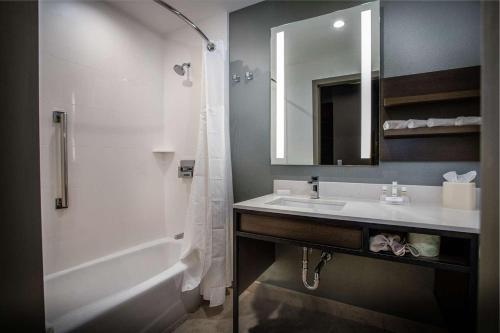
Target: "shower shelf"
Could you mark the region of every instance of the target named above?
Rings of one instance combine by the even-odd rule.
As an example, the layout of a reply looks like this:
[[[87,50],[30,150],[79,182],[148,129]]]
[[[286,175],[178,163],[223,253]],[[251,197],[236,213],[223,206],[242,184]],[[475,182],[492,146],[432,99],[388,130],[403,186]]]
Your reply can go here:
[[[171,148],[165,147],[155,147],[157,148],[153,148],[152,151],[154,153],[175,153],[175,150]]]

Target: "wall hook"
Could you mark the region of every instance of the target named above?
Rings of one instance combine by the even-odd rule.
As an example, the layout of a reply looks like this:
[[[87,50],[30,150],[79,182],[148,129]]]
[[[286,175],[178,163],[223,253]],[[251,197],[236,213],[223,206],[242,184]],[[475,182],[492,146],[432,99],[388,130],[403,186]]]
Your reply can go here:
[[[253,72],[248,72],[248,70],[245,74],[245,77],[247,81],[252,80],[253,80],[254,76]]]
[[[236,74],[232,74],[232,81],[235,83],[239,83],[240,81],[240,76]]]

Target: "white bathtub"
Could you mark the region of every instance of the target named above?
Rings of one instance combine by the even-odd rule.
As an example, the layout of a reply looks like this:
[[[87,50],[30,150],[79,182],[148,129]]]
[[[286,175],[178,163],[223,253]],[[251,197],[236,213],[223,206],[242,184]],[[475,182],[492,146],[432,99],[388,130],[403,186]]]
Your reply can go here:
[[[196,290],[188,294],[182,293],[180,286],[183,272],[186,267],[179,260],[181,249],[181,242],[170,238],[164,238],[136,246],[83,264],[69,269],[45,276],[45,301],[47,328],[55,333],[70,332],[115,332],[119,333],[136,332],[163,332],[167,331],[185,318],[188,311],[194,310],[199,304],[199,294]]]

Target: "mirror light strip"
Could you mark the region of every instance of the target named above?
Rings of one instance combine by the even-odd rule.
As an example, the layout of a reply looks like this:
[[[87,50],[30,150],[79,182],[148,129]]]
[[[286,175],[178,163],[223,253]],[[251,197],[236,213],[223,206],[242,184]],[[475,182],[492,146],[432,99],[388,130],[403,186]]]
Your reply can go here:
[[[371,111],[372,100],[371,91],[371,14],[371,10],[366,10],[361,12],[361,158],[371,158]]]
[[[277,73],[276,82],[277,87],[276,106],[276,159],[283,159],[285,156],[285,86],[284,49],[284,31],[282,31],[277,33],[276,38],[276,69]]]

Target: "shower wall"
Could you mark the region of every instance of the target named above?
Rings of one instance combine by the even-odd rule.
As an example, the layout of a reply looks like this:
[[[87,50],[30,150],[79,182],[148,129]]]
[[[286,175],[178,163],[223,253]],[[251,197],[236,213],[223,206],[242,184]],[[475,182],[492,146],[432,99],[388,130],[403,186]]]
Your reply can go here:
[[[202,74],[202,41],[197,33],[189,28],[184,28],[166,35],[165,42],[165,83],[164,87],[165,97],[165,142],[167,147],[175,148],[175,154],[163,157],[167,164],[164,181],[166,190],[164,203],[165,208],[167,235],[174,235],[183,232],[184,223],[188,207],[191,179],[177,178],[177,170],[180,160],[187,159],[195,159],[200,108],[201,108],[202,90],[201,84]],[[207,35],[213,40],[219,40],[223,42],[226,48],[225,52],[227,59],[228,31],[228,12],[222,12],[212,17],[196,22]],[[174,64],[181,64],[185,62],[191,62],[191,67],[184,78],[178,75],[172,70]],[[228,93],[228,85],[229,69],[227,64],[226,73],[225,95],[226,99],[226,108],[229,108]]]
[[[164,191],[163,184],[164,166],[150,151],[163,141],[163,92],[164,42],[162,38],[103,2],[64,2],[42,1],[40,6],[40,129],[42,213],[44,273],[49,274],[143,242],[166,236],[163,206]],[[68,112],[69,209],[54,210],[54,198],[60,195],[57,144],[58,127],[51,122],[54,109]]]
[[[195,159],[199,113],[201,105],[201,69],[202,41],[189,27],[161,36],[145,22],[138,21],[105,2],[89,1],[40,1],[40,148],[44,274],[50,274],[144,242],[183,232],[191,180],[177,178],[177,168],[180,159]],[[69,209],[54,209],[54,199],[60,195],[58,141],[59,125],[51,123],[54,110],[67,111],[68,117]],[[227,12],[196,23],[212,38],[224,40],[227,46]],[[192,62],[189,77],[180,77],[172,71],[174,63]],[[153,148],[171,147],[176,153],[152,153]],[[178,20],[175,16],[165,11],[165,20]]]

